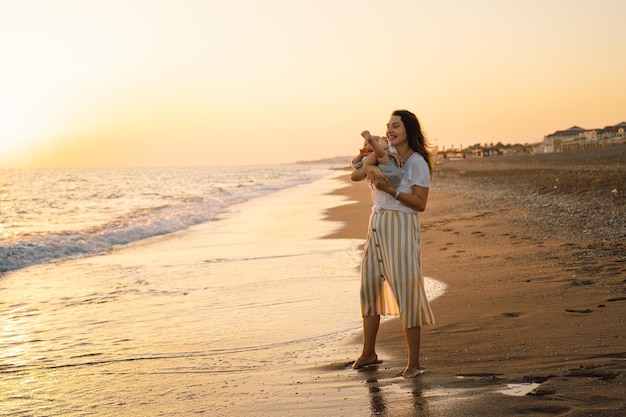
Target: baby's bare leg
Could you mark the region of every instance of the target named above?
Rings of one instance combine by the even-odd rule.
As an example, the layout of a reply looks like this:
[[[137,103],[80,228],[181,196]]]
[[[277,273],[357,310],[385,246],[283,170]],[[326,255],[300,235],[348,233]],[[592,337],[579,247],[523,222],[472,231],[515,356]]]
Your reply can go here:
[[[371,136],[370,131],[363,131],[361,135],[368,142],[372,148],[377,157],[379,163],[383,163],[388,161],[389,157],[384,146],[380,142],[381,137],[377,136]]]

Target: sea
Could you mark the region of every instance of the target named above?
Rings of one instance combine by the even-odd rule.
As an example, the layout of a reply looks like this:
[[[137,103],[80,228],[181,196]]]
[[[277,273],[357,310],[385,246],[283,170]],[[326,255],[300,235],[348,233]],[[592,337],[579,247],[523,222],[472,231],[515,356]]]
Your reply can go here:
[[[231,206],[282,189],[314,181],[328,174],[328,166],[320,165],[294,164],[274,166],[167,168],[85,169],[48,169],[34,170],[20,169],[0,170],[0,273],[49,261],[99,253],[110,250],[115,245],[126,244],[155,236],[176,232],[194,225],[215,220]]]
[[[361,322],[358,295],[360,258],[364,239],[323,239],[342,225],[325,219],[323,210],[351,202],[330,192],[346,185],[340,177],[346,173],[326,165],[294,164],[275,166],[100,169],[0,170],[0,416],[156,416],[311,415],[321,402],[335,400],[338,390],[355,390],[344,411],[335,410],[334,415],[353,415],[355,409],[369,410],[370,393],[357,383],[344,388],[343,378],[350,377],[349,361],[357,356]],[[432,279],[426,283],[432,299],[446,289]],[[320,385],[320,374],[327,380]]]

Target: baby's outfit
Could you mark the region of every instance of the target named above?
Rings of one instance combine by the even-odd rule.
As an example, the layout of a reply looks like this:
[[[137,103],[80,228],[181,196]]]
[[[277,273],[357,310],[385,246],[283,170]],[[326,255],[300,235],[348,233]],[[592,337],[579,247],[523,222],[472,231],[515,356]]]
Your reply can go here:
[[[402,168],[398,167],[396,163],[395,159],[390,157],[389,161],[382,163],[378,163],[378,167],[380,168],[382,172],[389,180],[393,187],[397,189],[402,179],[403,172]]]

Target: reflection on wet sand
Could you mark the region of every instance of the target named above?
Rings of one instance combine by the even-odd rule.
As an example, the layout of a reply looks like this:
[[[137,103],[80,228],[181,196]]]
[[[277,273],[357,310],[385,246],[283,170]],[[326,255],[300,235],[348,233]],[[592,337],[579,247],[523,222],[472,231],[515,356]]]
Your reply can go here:
[[[390,415],[391,411],[395,416],[400,411],[405,416],[417,416],[424,417],[428,416],[427,401],[423,394],[427,390],[425,381],[420,376],[409,379],[402,377],[400,368],[396,369],[379,369],[379,366],[371,366],[366,369],[358,371],[362,378],[365,378],[365,384],[369,397],[370,415],[373,417],[380,417]]]

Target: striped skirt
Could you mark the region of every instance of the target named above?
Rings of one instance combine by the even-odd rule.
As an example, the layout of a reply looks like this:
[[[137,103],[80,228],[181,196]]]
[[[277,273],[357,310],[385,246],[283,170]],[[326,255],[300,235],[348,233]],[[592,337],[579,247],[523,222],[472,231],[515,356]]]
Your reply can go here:
[[[361,266],[361,307],[363,316],[388,315],[399,316],[406,327],[413,327],[436,323],[425,292],[421,263],[421,234],[418,214],[383,209],[379,211],[373,211],[370,217],[369,229]]]

